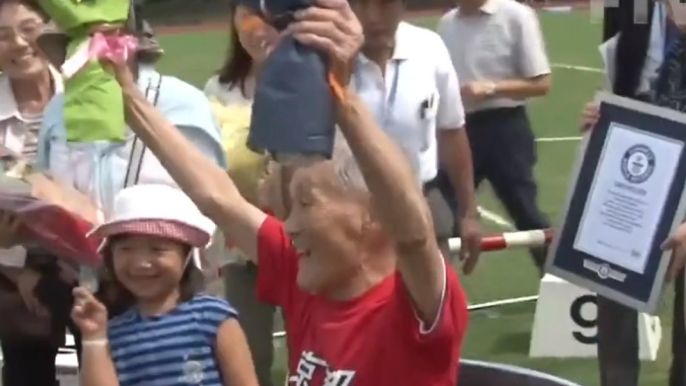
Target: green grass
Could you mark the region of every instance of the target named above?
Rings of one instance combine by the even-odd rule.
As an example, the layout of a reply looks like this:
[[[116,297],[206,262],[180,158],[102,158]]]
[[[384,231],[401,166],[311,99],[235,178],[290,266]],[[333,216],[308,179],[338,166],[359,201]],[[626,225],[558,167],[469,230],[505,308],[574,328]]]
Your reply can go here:
[[[588,386],[599,385],[597,360],[532,360],[527,357],[534,308],[531,304],[504,308],[494,313],[473,314],[470,328],[463,352],[465,357],[520,365],[557,375]],[[535,132],[538,137],[558,137],[577,136],[579,111],[601,83],[600,74],[593,72],[555,68],[553,76],[553,89],[548,96],[531,103],[531,113]],[[538,289],[537,277],[529,256],[524,252],[501,252],[484,255],[476,274],[462,280],[472,303],[536,294]],[[600,64],[597,48],[600,38],[600,25],[591,23],[589,13],[540,13],[548,52],[552,63],[598,68]],[[220,66],[227,48],[227,32],[161,36],[161,42],[168,53],[159,66],[163,72],[176,75],[201,87],[208,76]],[[540,206],[556,222],[565,197],[571,168],[577,152],[578,141],[546,142],[538,144],[539,161],[536,172],[540,188]],[[642,364],[642,385],[653,386],[666,384],[670,355],[671,306],[662,311],[663,339],[658,361]],[[486,186],[482,187],[479,198],[481,206],[502,215],[504,211]],[[285,355],[284,348],[280,347],[274,373],[278,383],[282,383]],[[432,28],[436,22],[435,18],[412,21]],[[492,224],[483,223],[488,230],[498,231]],[[665,304],[672,303],[670,295]]]

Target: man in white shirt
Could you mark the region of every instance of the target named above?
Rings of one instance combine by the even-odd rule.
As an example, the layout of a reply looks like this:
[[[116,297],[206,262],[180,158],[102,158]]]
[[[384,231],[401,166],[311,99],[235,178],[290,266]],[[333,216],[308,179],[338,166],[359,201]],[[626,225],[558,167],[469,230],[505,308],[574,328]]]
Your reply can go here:
[[[472,151],[476,187],[485,179],[489,181],[519,230],[544,229],[551,225],[537,206],[537,185],[534,179],[533,170],[537,160],[534,135],[526,112],[526,101],[530,98],[544,95],[549,91],[551,74],[537,17],[531,8],[514,0],[456,0],[458,7],[445,14],[439,24],[438,31],[449,51],[459,79],[466,113],[466,125]],[[541,248],[530,251],[541,274],[546,252]]]
[[[463,239],[462,257],[470,256],[464,270],[470,272],[478,258],[481,233],[476,214],[471,157],[468,139],[464,129],[464,114],[458,80],[446,47],[436,33],[401,21],[405,8],[405,0],[355,0],[352,7],[364,29],[365,41],[352,78],[352,84],[356,91],[375,114],[378,123],[404,150],[414,166],[418,182],[423,185],[434,219],[435,230],[444,254],[449,255],[447,241],[452,234],[454,219],[445,199],[436,185],[439,162],[447,171],[461,204],[458,219]]]

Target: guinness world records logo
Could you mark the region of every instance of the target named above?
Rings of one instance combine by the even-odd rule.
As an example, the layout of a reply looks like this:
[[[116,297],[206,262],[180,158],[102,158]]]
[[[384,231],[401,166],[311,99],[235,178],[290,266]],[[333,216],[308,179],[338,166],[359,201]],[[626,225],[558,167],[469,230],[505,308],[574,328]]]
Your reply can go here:
[[[628,182],[636,184],[640,184],[648,180],[653,173],[655,168],[655,155],[651,149],[647,146],[642,144],[638,144],[630,147],[623,155],[621,163],[621,173]]]

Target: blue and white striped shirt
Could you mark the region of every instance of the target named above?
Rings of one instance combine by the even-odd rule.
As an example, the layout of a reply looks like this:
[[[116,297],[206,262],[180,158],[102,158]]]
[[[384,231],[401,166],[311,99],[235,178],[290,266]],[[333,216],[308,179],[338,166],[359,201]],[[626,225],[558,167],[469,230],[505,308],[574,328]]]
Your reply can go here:
[[[112,356],[121,386],[181,386],[190,385],[219,386],[223,384],[217,360],[216,349],[217,328],[225,321],[236,317],[237,313],[226,301],[207,295],[198,295],[189,301],[179,304],[175,309],[164,315],[149,317],[142,316],[133,308],[109,322],[109,337]]]

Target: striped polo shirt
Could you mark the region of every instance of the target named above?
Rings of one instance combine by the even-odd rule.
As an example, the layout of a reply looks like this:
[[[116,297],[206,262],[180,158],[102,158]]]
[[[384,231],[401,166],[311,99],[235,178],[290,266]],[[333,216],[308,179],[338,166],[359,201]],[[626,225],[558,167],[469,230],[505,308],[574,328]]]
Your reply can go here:
[[[207,295],[198,295],[189,301],[180,304],[167,314],[150,317],[142,316],[134,308],[109,321],[109,337],[112,357],[121,386],[177,386],[188,385],[219,386],[223,385],[216,357],[216,340],[218,328],[224,321],[236,317],[237,313],[226,301]]]

